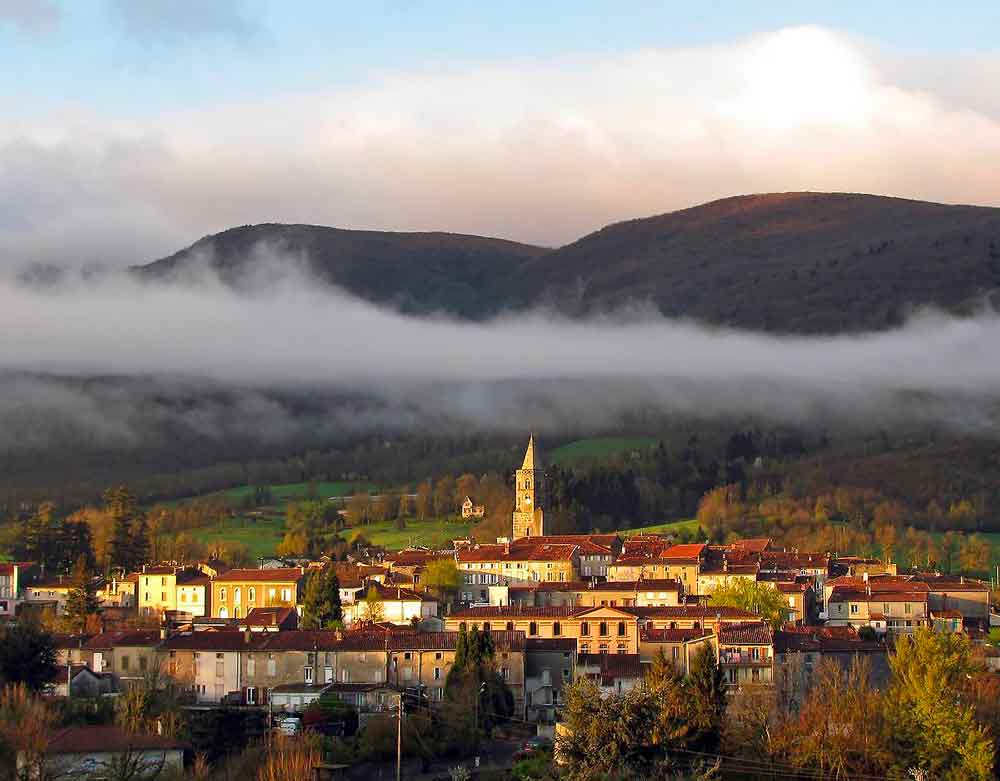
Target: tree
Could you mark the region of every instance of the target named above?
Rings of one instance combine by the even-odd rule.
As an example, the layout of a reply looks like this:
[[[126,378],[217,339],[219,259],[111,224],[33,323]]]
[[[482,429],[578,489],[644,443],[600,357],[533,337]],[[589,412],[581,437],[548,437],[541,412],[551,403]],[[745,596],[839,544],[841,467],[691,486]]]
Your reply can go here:
[[[443,600],[448,600],[458,593],[463,583],[462,575],[453,559],[449,558],[441,558],[430,561],[421,577],[422,584],[434,592]]]
[[[331,629],[339,626],[342,621],[342,611],[339,580],[333,568],[327,567],[312,574],[307,583],[304,595],[303,616],[302,626],[306,629]]]
[[[139,512],[137,502],[125,486],[120,486],[104,492],[105,505],[104,510],[113,523],[110,545],[110,565],[123,568],[127,572],[135,569],[145,563],[137,559],[137,554],[141,555],[142,551],[136,548],[138,530],[132,527],[138,527]]]
[[[80,633],[85,632],[89,619],[97,614],[99,606],[95,585],[85,557],[80,555],[72,576],[71,587],[68,593],[64,613],[64,617],[71,630]]]
[[[960,546],[959,557],[960,566],[963,571],[971,573],[981,573],[987,571],[990,565],[991,548],[988,542],[980,534],[974,534],[966,539]]]
[[[455,498],[455,483],[454,478],[449,475],[445,475],[438,480],[434,487],[433,502],[434,511],[437,516],[445,516],[454,511],[456,505]]]
[[[885,718],[891,726],[889,733],[890,749],[896,771],[902,775],[911,767],[919,768],[932,778],[985,780],[993,777],[994,747],[989,731],[975,720],[974,708],[961,693],[972,670],[970,641],[960,633],[942,633],[921,627],[911,636],[899,637],[889,660],[892,675],[885,701]]]
[[[777,630],[787,619],[789,610],[787,598],[770,583],[753,581],[747,578],[735,578],[715,587],[710,593],[710,607],[725,606],[741,608],[764,618]]]
[[[21,620],[14,625],[0,628],[0,685],[22,683],[32,691],[37,691],[52,681],[56,674],[56,649],[53,637],[33,622]]]
[[[417,515],[420,520],[425,520],[431,507],[433,490],[430,480],[424,480],[418,486],[415,501],[415,510]]]
[[[309,550],[309,544],[307,539],[302,533],[287,532],[278,546],[275,553],[279,556],[287,556],[296,557],[306,555]]]
[[[381,622],[384,618],[384,607],[382,598],[377,587],[373,583],[366,592],[365,601],[365,618],[373,622]]]
[[[713,752],[718,748],[726,710],[727,696],[723,672],[719,666],[715,652],[710,644],[705,643],[692,659],[686,684],[691,706],[688,717],[693,731],[692,744],[698,746],[699,750]]]
[[[474,628],[470,631],[460,629],[454,661],[445,680],[445,697],[448,702],[467,709],[467,714],[478,712],[479,723],[475,726],[490,734],[494,726],[510,718],[514,711],[514,698],[497,666],[492,635]]]

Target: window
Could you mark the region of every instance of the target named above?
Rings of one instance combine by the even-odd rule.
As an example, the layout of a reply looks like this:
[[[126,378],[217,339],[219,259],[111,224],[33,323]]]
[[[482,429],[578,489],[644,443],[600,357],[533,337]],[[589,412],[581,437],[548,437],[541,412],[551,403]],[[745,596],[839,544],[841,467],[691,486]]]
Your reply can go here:
[[[304,682],[308,684],[313,683],[313,668],[309,666],[305,666],[303,669]]]
[[[166,585],[166,581],[165,577],[161,577],[161,586],[165,586]]]
[[[537,630],[537,622],[529,622],[529,635],[537,635],[538,631]]]
[[[583,654],[588,654],[589,652],[589,644],[587,643],[581,643],[580,646],[580,653]]]
[[[139,669],[142,671],[146,671],[148,666],[148,659],[144,656],[140,656],[138,660],[139,664]]]
[[[405,652],[404,655],[404,660],[408,661],[412,660],[412,653],[410,652]]]
[[[255,659],[252,655],[248,655],[247,664],[247,673],[248,677],[254,677],[256,673],[256,663]]]
[[[269,600],[273,602],[275,600],[276,594],[276,589],[271,587],[268,591],[268,596]]]
[[[236,604],[241,602],[241,590],[239,587],[235,587],[233,593],[233,600]]]
[[[561,622],[557,621],[553,623],[553,628],[552,632],[553,636],[561,636]]]
[[[148,576],[144,578],[144,584],[147,588],[149,585],[150,579]],[[36,595],[37,597],[37,593],[36,591]]]
[[[269,653],[267,659],[267,675],[270,677],[276,677],[276,660],[273,654]]]
[[[281,588],[281,600],[288,603],[291,599],[291,592],[289,588]]]
[[[149,602],[150,601],[149,592],[145,592],[144,596],[144,600],[145,602]],[[36,595],[37,597],[37,592]]]
[[[129,668],[129,658],[126,654],[121,657],[121,662],[120,667],[122,671],[127,671]]]
[[[435,655],[435,660],[439,660],[443,659],[443,655],[442,652],[436,652]]]
[[[349,669],[342,668],[341,676],[342,678],[342,682],[346,683],[350,683],[350,673]]]
[[[226,607],[222,606],[219,610],[219,617],[222,618],[228,618],[228,612]]]
[[[332,666],[324,666],[324,683],[332,683],[335,679],[334,674],[334,670]]]
[[[627,645],[623,643],[618,643],[617,647],[617,651],[619,654],[623,654],[627,653]]]
[[[603,654],[607,653],[608,649],[608,647],[607,643],[601,643],[599,646],[599,652]]]
[[[251,587],[248,590],[248,602],[255,602],[256,597],[255,594],[255,588]]]
[[[194,670],[196,678],[200,672],[200,653],[195,651],[194,656]]]
[[[590,633],[589,624],[588,622],[582,622],[580,628],[580,636],[589,636]]]
[[[483,632],[489,633],[491,630],[491,624],[488,622],[484,622],[483,628]]]
[[[408,681],[412,679],[413,671],[411,667],[403,667],[403,680]]]
[[[225,676],[225,661],[216,661],[216,677],[221,678]]]
[[[436,680],[440,680],[441,678],[441,668],[439,667],[434,667],[433,670],[433,679]]]
[[[219,602],[225,602],[227,598],[226,588],[222,586],[219,590]]]
[[[166,592],[161,592],[161,597],[160,601],[162,602],[166,602],[167,601],[167,597]]]
[[[910,614],[911,612],[911,604],[909,603],[904,603],[904,613],[906,614]]]
[[[501,675],[504,680],[508,680],[509,678],[509,668],[504,666],[500,668]]]
[[[187,597],[186,593],[182,591],[180,597],[180,601],[183,603],[187,601]]]
[[[508,621],[506,624],[506,631],[512,631],[514,630],[514,626],[513,622]]]
[[[248,705],[255,705],[257,702],[256,691],[256,687],[247,687],[246,692],[246,701]]]
[[[858,605],[854,603],[851,603],[850,608],[850,613],[853,614],[857,614],[858,612]]]
[[[609,634],[607,622],[603,621],[599,623],[599,635],[605,638]]]
[[[622,637],[626,636],[626,625],[624,621],[619,621],[617,629],[617,636]]]

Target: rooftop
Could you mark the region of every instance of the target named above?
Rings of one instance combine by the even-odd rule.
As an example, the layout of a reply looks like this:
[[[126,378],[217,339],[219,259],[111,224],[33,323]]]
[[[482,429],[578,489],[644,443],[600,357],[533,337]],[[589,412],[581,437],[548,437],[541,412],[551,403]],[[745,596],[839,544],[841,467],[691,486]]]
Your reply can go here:
[[[773,634],[769,625],[763,621],[759,623],[721,624],[718,632],[720,645],[771,645],[773,641]]]
[[[82,726],[65,728],[55,733],[49,741],[45,750],[46,754],[81,754],[119,752],[124,752],[130,749],[165,750],[186,748],[186,744],[180,741],[156,735],[129,734],[117,726]]]
[[[296,567],[284,568],[257,568],[233,569],[215,578],[215,583],[235,583],[251,581],[260,582],[270,582],[283,583],[300,581],[304,576],[303,569]]]

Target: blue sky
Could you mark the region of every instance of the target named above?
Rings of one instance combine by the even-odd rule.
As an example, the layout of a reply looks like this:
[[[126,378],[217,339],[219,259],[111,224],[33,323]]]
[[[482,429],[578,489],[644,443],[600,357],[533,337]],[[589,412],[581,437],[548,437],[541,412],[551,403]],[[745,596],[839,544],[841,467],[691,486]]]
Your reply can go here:
[[[1000,206],[995,161],[1000,158],[1000,2],[738,2],[689,3],[615,2],[475,3],[373,0],[358,3],[243,0],[0,0],[0,270],[26,262],[123,264],[147,261],[233,225],[280,220],[382,230],[449,230],[557,246],[614,221],[677,209],[727,195],[788,190],[858,191],[939,201]]]
[[[555,1],[551,2],[433,2],[425,0],[371,0],[367,2],[271,2],[265,0],[0,0],[0,69],[4,94],[28,105],[86,101],[138,111],[272,93],[365,83],[373,72],[451,61],[610,53],[648,47],[698,46],[783,27],[811,24],[834,28],[903,52],[967,54],[997,50],[1000,4],[989,0],[944,5],[936,0],[811,2],[800,0],[718,0],[712,3]]]

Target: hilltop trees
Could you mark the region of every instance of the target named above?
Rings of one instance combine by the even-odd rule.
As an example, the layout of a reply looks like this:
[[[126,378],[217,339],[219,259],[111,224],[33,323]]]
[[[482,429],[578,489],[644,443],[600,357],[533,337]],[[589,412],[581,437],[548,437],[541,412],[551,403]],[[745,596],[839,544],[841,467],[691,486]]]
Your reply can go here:
[[[53,638],[37,624],[28,620],[21,620],[14,624],[0,628],[0,685],[22,683],[32,691],[36,691],[52,681],[56,673],[56,650]]]
[[[112,529],[110,544],[110,566],[120,567],[127,572],[137,569],[147,562],[149,548],[148,529],[144,516],[139,509],[136,499],[124,485],[106,491],[104,495],[104,512],[111,519]]]
[[[81,555],[85,558],[89,566],[93,566],[94,554],[90,527],[85,521],[75,516],[59,519],[57,515],[56,506],[50,502],[43,502],[28,519],[13,526],[7,548],[12,558],[22,561],[32,561],[44,568],[47,573],[68,573]]]

